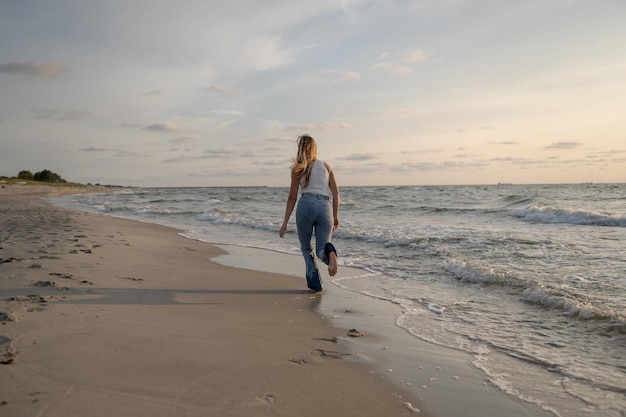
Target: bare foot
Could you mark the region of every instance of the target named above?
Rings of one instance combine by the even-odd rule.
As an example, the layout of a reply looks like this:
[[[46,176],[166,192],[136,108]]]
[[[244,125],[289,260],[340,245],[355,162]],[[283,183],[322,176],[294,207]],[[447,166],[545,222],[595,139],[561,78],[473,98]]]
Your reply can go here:
[[[329,252],[329,257],[328,272],[330,276],[334,276],[337,274],[338,268],[336,253],[334,252]]]

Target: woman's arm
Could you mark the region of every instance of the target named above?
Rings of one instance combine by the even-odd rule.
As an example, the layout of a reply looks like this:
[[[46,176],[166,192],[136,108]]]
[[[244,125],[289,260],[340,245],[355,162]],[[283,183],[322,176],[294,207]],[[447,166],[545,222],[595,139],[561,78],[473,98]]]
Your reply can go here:
[[[332,194],[333,216],[333,232],[339,227],[339,215],[340,197],[339,188],[333,171],[327,163],[326,166],[329,172],[330,177],[329,178],[329,187]]]
[[[299,187],[300,182],[298,177],[292,173],[291,178],[291,184],[289,194],[286,205],[284,220],[279,232],[279,236],[282,238],[284,237],[287,227],[288,222],[296,203],[297,199],[297,195]]]

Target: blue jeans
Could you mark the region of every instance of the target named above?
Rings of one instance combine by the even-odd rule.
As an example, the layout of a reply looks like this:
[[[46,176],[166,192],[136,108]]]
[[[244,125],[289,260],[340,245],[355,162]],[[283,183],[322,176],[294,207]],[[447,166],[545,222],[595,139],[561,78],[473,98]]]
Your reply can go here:
[[[315,254],[326,264],[329,264],[329,258],[325,253],[324,249],[327,242],[331,240],[333,224],[332,206],[329,197],[315,194],[303,193],[299,200],[296,211],[296,218],[297,230],[302,253],[304,257],[306,266],[306,278],[308,288],[314,291],[322,290],[322,286],[318,269],[315,260]],[[313,232],[315,232],[315,253],[312,251],[311,242]]]

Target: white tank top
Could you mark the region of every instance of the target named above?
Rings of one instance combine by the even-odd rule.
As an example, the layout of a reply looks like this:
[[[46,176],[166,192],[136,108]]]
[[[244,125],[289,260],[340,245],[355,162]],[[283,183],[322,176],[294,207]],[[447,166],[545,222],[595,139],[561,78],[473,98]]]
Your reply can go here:
[[[330,197],[331,193],[329,183],[330,174],[323,161],[317,159],[312,169],[308,186],[304,186],[305,177],[300,178],[301,193],[309,193],[322,195]]]

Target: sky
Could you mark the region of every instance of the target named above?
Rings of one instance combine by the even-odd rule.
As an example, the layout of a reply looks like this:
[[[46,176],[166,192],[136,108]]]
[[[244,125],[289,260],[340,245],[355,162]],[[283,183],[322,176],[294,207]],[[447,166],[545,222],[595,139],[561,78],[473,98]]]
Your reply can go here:
[[[626,182],[626,1],[622,0],[161,0],[0,0],[0,175],[15,176],[22,170],[51,170],[68,181],[135,186],[289,186],[289,170],[298,136],[307,132],[317,140],[319,158],[331,164],[340,185],[439,185],[456,184]]]

